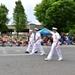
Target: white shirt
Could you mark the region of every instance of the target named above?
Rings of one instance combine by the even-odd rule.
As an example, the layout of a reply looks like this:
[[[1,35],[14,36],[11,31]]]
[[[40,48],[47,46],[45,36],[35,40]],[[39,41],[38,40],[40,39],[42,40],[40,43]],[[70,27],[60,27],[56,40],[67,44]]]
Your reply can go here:
[[[34,43],[34,33],[32,33],[29,38],[29,41],[32,42],[33,41]]]
[[[41,40],[41,34],[38,32],[36,32],[35,39],[38,40],[36,39],[40,40]],[[39,39],[38,38],[39,36]]]
[[[57,42],[57,40],[61,38],[61,37],[58,32],[54,33],[55,32],[52,32],[53,42]]]

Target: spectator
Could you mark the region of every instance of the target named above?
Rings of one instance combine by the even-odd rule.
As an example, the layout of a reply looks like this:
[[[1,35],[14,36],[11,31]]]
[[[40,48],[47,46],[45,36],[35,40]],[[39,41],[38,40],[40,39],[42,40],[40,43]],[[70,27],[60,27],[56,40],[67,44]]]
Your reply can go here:
[[[68,45],[72,42],[71,41],[67,35],[66,37],[66,41]]]
[[[0,37],[0,44],[2,47],[3,44],[2,37]]]
[[[23,37],[20,37],[19,41],[17,42],[20,44],[22,44],[22,46],[25,46],[25,40],[24,42]]]
[[[10,40],[8,36],[6,35],[5,35],[2,40],[3,42],[3,46],[7,45],[12,46],[10,42]]]
[[[51,46],[51,41],[49,39],[46,44],[47,46]]]
[[[17,46],[19,46],[19,45],[16,38],[14,37],[12,37],[11,42],[13,44]]]

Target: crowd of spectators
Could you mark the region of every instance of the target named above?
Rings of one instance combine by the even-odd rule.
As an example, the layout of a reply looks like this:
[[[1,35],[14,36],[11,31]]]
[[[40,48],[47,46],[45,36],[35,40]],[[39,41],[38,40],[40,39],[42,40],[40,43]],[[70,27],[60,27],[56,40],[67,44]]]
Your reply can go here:
[[[2,35],[4,36],[0,37],[0,45],[5,47],[6,46],[12,46],[10,47],[15,46],[24,46],[28,45],[28,36],[27,35],[23,36],[21,36],[18,38],[14,37],[10,37],[6,35]],[[67,36],[69,35],[65,36],[67,35],[61,35],[60,44],[63,45],[75,45],[75,38],[72,34],[72,36]],[[50,35],[46,35],[42,37],[42,41],[41,44],[45,46],[51,46],[51,45],[53,41],[51,33]]]
[[[42,45],[44,45],[51,46],[51,45],[53,41],[51,33],[50,35],[44,36],[42,40]]]
[[[66,35],[62,34],[64,35],[61,35],[60,44],[63,45],[75,45],[75,38],[72,34],[71,36]],[[52,42],[53,42],[51,33],[50,35],[47,35],[47,36],[43,38],[42,45],[44,45],[51,46]]]
[[[66,35],[61,35],[61,39],[60,40],[61,44],[69,45],[72,44],[70,45],[75,45],[75,36],[71,35],[72,36]]]
[[[26,39],[28,38],[26,36],[24,37],[21,36],[18,38],[11,36],[13,37],[6,36],[8,35],[3,35],[3,37],[0,37],[0,45],[5,47],[6,46],[12,46],[10,47],[15,46],[24,46],[28,44],[28,41]]]

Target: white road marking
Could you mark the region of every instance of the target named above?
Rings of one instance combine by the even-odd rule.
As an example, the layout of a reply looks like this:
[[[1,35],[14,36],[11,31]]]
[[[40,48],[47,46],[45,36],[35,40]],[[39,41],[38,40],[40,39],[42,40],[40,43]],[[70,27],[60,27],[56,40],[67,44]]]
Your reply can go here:
[[[29,54],[0,54],[0,56],[27,56],[25,55],[32,56]],[[39,55],[40,57],[40,54],[33,54],[35,55]]]
[[[3,50],[3,54],[7,54],[7,52],[3,47],[2,52]]]
[[[20,52],[22,50],[15,50],[16,52]]]

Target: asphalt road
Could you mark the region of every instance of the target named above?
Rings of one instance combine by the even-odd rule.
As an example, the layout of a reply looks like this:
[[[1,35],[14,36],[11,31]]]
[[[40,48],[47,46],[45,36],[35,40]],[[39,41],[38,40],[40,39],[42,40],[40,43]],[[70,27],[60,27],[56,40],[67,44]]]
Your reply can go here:
[[[49,46],[45,46],[43,47],[46,53],[46,55],[42,56],[40,56],[40,52],[36,53],[38,54],[32,55],[26,54],[24,53],[27,47],[0,47],[0,75],[75,75],[75,48],[74,44],[73,46],[71,45],[67,45],[69,46],[61,46],[61,48],[63,55],[64,60],[62,61],[58,61],[58,57],[55,51],[53,58],[52,57],[52,61],[45,61],[44,58],[46,58],[49,52],[50,48]]]

